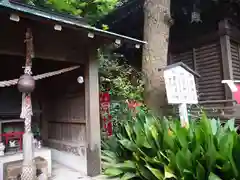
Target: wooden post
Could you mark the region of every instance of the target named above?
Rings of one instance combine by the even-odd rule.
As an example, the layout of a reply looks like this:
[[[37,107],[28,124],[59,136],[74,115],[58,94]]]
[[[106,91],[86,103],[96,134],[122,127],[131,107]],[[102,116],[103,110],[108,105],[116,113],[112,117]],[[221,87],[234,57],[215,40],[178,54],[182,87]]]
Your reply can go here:
[[[2,134],[3,132],[2,126],[2,122],[1,122],[0,123],[0,134]],[[2,136],[0,135],[0,144],[2,141]],[[0,122],[1,120],[0,118]]]
[[[20,117],[25,120],[24,121],[24,125],[23,144],[23,163],[22,167],[21,180],[34,180],[36,177],[36,165],[34,159],[34,152],[33,141],[34,137],[31,128],[32,114],[31,93],[22,91],[22,109]],[[31,73],[32,63],[32,58],[34,57],[33,40],[32,32],[30,28],[28,28],[26,34],[26,60],[25,65],[24,74],[28,74],[30,76],[32,72]],[[20,80],[18,81],[18,85],[19,87]]]
[[[231,51],[230,38],[227,32],[228,32],[229,26],[228,22],[225,18],[225,20],[219,22],[219,26],[220,42],[222,57],[223,80],[233,80],[233,69],[232,64]],[[233,97],[231,90],[226,86],[225,87],[225,98],[232,101]]]
[[[88,60],[85,65],[85,113],[86,125],[87,141],[86,146],[87,168],[87,175],[90,176],[95,176],[100,174],[101,170],[101,147],[100,126],[99,103],[99,93],[98,70],[98,63],[96,53],[97,53],[96,49],[91,49],[88,53]]]
[[[192,50],[193,59],[192,64],[193,62],[193,70],[196,71],[197,71],[197,67],[196,56],[196,50],[194,47]]]

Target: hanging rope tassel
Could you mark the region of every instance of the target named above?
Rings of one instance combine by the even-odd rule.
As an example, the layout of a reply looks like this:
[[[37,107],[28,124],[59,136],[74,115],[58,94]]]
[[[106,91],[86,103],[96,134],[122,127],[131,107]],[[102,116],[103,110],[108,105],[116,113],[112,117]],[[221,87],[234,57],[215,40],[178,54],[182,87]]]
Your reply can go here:
[[[26,95],[24,92],[22,95],[22,103],[20,104],[22,104],[21,108],[21,112],[20,117],[21,119],[25,119],[26,117],[26,104],[25,106],[26,102],[26,99],[25,101]]]
[[[22,96],[22,108],[20,118],[25,119],[24,124],[25,122],[25,132],[30,132],[31,130],[31,116],[33,115],[32,106],[31,99],[31,95],[29,94],[23,93]]]

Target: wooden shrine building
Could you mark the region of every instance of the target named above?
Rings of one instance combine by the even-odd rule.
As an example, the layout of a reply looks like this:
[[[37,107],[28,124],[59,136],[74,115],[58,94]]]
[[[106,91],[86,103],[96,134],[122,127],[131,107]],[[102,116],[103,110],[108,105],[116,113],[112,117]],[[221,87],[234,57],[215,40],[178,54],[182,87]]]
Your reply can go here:
[[[172,0],[171,5],[171,10],[174,21],[174,25],[171,27],[169,43],[169,51],[168,64],[179,62],[183,62],[195,71],[199,73],[201,77],[197,81],[197,86],[200,104],[207,111],[209,116],[219,116],[225,119],[235,117],[240,120],[240,105],[236,105],[233,99],[233,95],[228,86],[221,83],[222,80],[240,80],[240,40],[239,3],[225,3],[221,1],[217,1],[201,0],[196,6],[201,10],[200,15],[201,18],[199,22],[191,22],[191,14],[194,10],[191,3],[194,1],[185,2],[187,1],[176,1]],[[102,22],[108,25],[111,31],[131,36],[136,38],[143,39],[144,15],[144,0],[132,0],[105,18]],[[127,58],[129,62],[136,66],[141,67],[141,53],[134,54],[130,52],[127,44],[119,49]],[[192,112],[196,112],[198,108],[193,108]]]
[[[36,88],[32,96],[33,102],[33,129],[34,133],[40,133],[43,144],[51,149],[51,159],[92,176],[100,174],[100,133],[98,75],[97,49],[103,45],[117,42],[128,43],[134,47],[146,43],[136,39],[95,28],[87,24],[84,19],[67,16],[41,10],[34,7],[16,3],[5,0],[0,0],[0,81],[18,78],[22,73],[25,60],[25,35],[27,27],[32,29],[34,50],[35,54],[32,67],[33,75],[54,71],[63,68],[79,65],[81,67],[73,71],[56,76],[37,81]],[[0,134],[23,130],[23,120],[20,119],[21,103],[21,95],[15,86],[0,88]],[[83,76],[84,82],[81,84],[76,81],[79,76]]]

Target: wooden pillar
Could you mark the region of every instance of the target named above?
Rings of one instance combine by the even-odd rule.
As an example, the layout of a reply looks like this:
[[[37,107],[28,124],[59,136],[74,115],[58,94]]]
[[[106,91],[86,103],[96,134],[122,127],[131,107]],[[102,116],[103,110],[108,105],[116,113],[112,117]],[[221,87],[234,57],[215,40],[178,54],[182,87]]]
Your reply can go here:
[[[86,62],[85,67],[85,113],[86,125],[87,141],[86,145],[87,171],[87,175],[90,176],[95,176],[100,174],[101,170],[101,145],[100,128],[99,101],[99,92],[98,69],[98,64],[97,55],[96,57],[97,52],[96,49],[91,49],[88,53],[88,62]]]
[[[192,64],[193,62],[193,70],[196,71],[197,71],[197,67],[196,54],[196,50],[194,47],[192,50],[193,59]]]
[[[2,134],[3,132],[1,118],[0,121],[0,134]],[[2,141],[2,136],[0,135],[0,144]]]
[[[41,136],[44,144],[45,143],[46,143],[48,139],[48,128],[49,124],[48,123],[49,117],[47,115],[48,111],[45,106],[46,106],[45,101],[42,107],[42,115],[40,120],[41,124]]]
[[[219,22],[219,27],[220,41],[222,57],[222,61],[223,77],[224,80],[233,80],[233,73],[232,62],[231,51],[230,38],[228,34],[229,29],[229,25],[227,20],[223,20]],[[233,97],[231,90],[230,91],[229,87],[225,86],[225,98],[230,100],[234,98]]]

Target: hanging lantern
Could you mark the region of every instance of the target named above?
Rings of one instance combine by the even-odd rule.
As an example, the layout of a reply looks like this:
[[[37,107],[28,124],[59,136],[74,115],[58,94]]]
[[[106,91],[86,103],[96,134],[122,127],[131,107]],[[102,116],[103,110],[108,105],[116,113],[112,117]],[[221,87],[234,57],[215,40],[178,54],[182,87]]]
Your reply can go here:
[[[191,16],[191,23],[195,22],[198,23],[202,22],[201,18],[200,11],[197,7],[196,9],[196,5],[194,5],[193,10]]]
[[[25,74],[21,76],[19,77],[21,78],[19,78],[17,86],[18,86],[18,90],[23,93],[29,93],[33,92],[33,91],[35,88],[35,82],[34,78],[30,75],[29,74]]]

